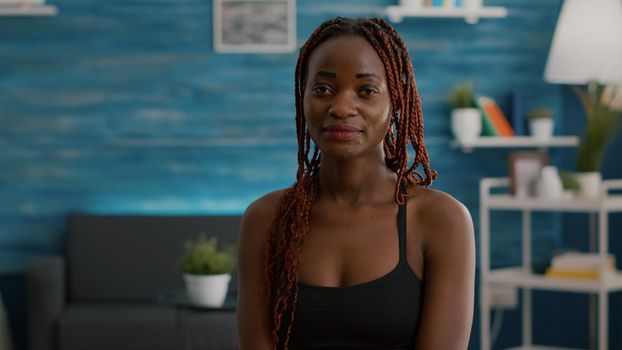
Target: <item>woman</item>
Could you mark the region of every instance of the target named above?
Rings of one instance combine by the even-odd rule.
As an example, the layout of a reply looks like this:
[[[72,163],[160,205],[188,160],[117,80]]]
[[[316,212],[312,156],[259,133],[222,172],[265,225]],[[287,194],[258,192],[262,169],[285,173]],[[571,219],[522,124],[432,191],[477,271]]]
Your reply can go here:
[[[380,18],[352,20],[339,17],[320,24],[301,49],[296,69],[296,122],[299,147],[296,183],[290,188],[267,194],[250,205],[243,216],[239,246],[238,328],[241,349],[419,349],[467,349],[473,311],[475,252],[472,222],[468,210],[448,194],[427,188],[437,175],[431,170],[423,139],[422,112],[409,53],[395,30]],[[415,148],[415,161],[408,166],[408,144]],[[421,164],[425,177],[415,171]]]

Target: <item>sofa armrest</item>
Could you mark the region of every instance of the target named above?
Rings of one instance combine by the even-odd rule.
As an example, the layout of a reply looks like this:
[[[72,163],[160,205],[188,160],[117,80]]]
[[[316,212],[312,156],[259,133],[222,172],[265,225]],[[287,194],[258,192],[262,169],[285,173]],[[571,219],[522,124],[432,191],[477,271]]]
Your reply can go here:
[[[53,350],[57,348],[57,330],[56,322],[61,312],[65,305],[66,299],[65,287],[66,283],[65,276],[65,259],[61,256],[44,256],[35,259],[30,265],[27,272],[28,312],[28,325],[30,350]]]

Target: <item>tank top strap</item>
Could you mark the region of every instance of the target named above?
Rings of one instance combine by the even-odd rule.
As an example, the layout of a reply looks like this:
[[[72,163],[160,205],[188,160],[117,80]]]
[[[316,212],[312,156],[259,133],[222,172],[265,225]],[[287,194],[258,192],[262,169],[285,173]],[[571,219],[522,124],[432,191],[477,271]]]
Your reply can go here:
[[[401,264],[407,261],[406,258],[407,256],[406,252],[407,244],[406,246],[407,226],[407,200],[406,198],[403,204],[399,205],[398,214],[398,220],[399,254],[399,260]],[[406,193],[404,181],[400,185],[400,193]]]

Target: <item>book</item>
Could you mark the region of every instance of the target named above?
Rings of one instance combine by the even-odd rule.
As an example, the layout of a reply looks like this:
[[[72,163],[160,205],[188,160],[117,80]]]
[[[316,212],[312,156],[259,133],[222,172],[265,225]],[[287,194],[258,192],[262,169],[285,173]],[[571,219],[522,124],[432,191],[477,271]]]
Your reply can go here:
[[[527,135],[526,131],[525,114],[523,98],[522,94],[516,91],[513,91],[510,96],[510,106],[511,104],[510,120],[511,124],[515,132],[515,135]]]
[[[478,97],[479,103],[485,113],[489,118],[493,125],[498,135],[502,137],[513,137],[515,134],[513,129],[510,124],[508,119],[497,104],[492,98],[485,96]]]
[[[598,269],[601,264],[600,256],[596,253],[571,252],[567,252],[556,256],[551,261],[551,267],[559,269]],[[615,270],[616,268],[615,256],[612,254],[608,254],[606,258],[606,269]]]
[[[548,277],[558,278],[575,279],[580,279],[595,280],[600,279],[601,275],[601,271],[598,269],[566,269],[550,267],[546,269],[545,275]],[[616,270],[611,269],[607,269],[603,273],[604,277],[614,275]]]
[[[547,268],[545,275],[548,277],[559,278],[587,280],[595,280],[599,279],[600,275],[598,270],[592,269],[565,269]]]
[[[480,101],[479,97],[474,98],[474,100],[476,107],[480,110],[482,117],[482,136],[490,136],[494,137],[499,135],[490,118],[487,114],[482,105],[480,105],[479,101]]]

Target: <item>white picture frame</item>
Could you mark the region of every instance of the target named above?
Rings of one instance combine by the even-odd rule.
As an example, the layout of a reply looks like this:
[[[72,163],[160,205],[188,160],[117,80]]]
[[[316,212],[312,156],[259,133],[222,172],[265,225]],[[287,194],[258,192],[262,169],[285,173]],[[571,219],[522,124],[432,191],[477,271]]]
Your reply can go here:
[[[511,194],[519,198],[523,198],[536,195],[536,185],[542,168],[549,164],[549,158],[547,152],[537,151],[518,151],[512,152],[508,155],[509,174],[509,189]]]
[[[214,48],[217,53],[280,53],[293,52],[296,47],[296,19],[295,0],[213,0]]]

